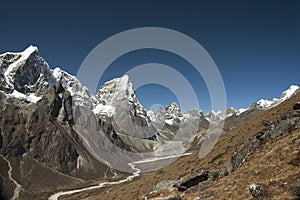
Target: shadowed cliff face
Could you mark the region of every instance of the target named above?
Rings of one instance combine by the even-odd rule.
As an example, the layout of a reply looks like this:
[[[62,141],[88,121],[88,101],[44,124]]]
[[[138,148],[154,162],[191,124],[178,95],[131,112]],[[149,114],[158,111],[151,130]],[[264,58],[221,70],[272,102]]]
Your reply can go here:
[[[13,98],[0,98],[0,153],[12,162],[13,171],[13,175],[21,185],[33,194],[45,193],[51,191],[55,191],[62,188],[67,188],[83,182],[79,179],[85,180],[112,176],[112,172],[108,168],[93,157],[86,149],[77,133],[73,130],[72,99],[69,92],[67,91],[59,83],[55,86],[45,90],[42,98],[36,103],[32,103],[24,100]],[[36,172],[40,172],[40,175],[47,177],[47,182],[40,183],[37,181]],[[4,178],[8,171],[1,167],[0,174]],[[2,185],[9,185],[9,179],[4,179]],[[25,163],[32,167],[21,167]],[[58,179],[62,184],[57,185]],[[3,190],[8,190],[6,186],[3,188]],[[38,188],[38,191],[31,191]]]
[[[63,90],[61,99],[58,92],[55,88],[50,88],[45,94],[43,98],[36,104],[30,104],[16,99],[10,98],[1,100],[0,111],[2,118],[0,122],[1,127],[2,143],[1,153],[5,156],[22,156],[25,154],[35,159],[40,162],[47,164],[47,166],[54,168],[60,172],[69,173],[76,167],[76,161],[79,155],[75,148],[62,132],[52,121],[57,119],[60,110],[64,108],[65,116],[65,121],[69,123],[68,116],[72,116],[72,110],[66,110],[66,104],[70,103],[68,98],[68,94]]]

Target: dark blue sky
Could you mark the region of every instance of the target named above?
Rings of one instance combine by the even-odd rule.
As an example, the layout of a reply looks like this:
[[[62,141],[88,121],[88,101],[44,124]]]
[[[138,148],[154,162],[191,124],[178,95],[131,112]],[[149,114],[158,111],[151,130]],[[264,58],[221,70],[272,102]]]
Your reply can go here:
[[[52,68],[58,66],[72,74],[76,74],[79,67],[86,56],[94,47],[107,38],[122,31],[134,28],[152,26],[170,28],[181,32],[198,41],[207,51],[214,60],[220,71],[225,84],[228,106],[239,107],[247,107],[259,99],[276,97],[291,84],[299,84],[300,76],[300,1],[285,0],[279,1],[261,1],[257,0],[241,1],[108,1],[82,1],[48,2],[27,0],[29,1],[6,1],[1,3],[0,22],[0,52],[13,51],[19,51],[31,44],[37,45],[41,54],[48,62]],[[191,66],[185,61],[170,53],[156,50],[140,50],[123,56],[118,59],[110,66],[100,84],[109,79],[121,75],[132,67],[145,63],[154,62],[170,65],[179,71],[187,77],[198,94],[201,109],[208,111],[210,107],[209,95],[201,77],[196,76]],[[146,86],[136,91],[140,101],[147,107],[157,103],[165,105],[177,99],[167,89],[157,86]]]

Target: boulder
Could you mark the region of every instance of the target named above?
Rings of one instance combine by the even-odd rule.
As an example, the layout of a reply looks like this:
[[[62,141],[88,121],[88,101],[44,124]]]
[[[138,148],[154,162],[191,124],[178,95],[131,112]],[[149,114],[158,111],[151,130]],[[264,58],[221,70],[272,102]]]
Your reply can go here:
[[[300,102],[298,102],[293,106],[293,110],[300,110]]]
[[[266,187],[267,186],[265,186],[258,184],[253,183],[249,185],[249,189],[251,194],[254,199],[271,199],[271,196],[268,191]]]

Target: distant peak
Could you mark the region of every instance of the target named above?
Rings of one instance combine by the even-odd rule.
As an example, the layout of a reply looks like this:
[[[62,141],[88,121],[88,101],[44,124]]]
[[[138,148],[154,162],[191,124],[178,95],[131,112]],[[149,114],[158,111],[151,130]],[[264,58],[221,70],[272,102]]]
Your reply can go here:
[[[280,99],[274,98],[271,100],[262,99],[256,103],[253,104],[253,106],[259,106],[259,108],[264,109],[268,109],[278,105],[284,101],[288,99],[295,94],[298,89],[299,91],[299,86],[295,85],[291,85],[288,89],[284,91],[280,97]]]
[[[116,85],[118,84],[120,86],[124,85],[123,86],[131,85],[131,83],[128,74],[127,76],[126,74],[122,76],[117,78],[112,79],[106,82],[105,82],[103,86],[112,85],[110,84]],[[123,89],[126,89],[126,87],[123,87]]]
[[[292,85],[288,88],[290,89],[294,89],[293,88],[299,89],[299,86],[297,85]]]
[[[179,107],[176,102],[173,102],[167,106],[165,107],[167,108],[172,107],[175,108],[173,107],[179,108]]]
[[[136,98],[133,87],[133,85],[130,81],[128,75],[123,75],[122,77],[116,78],[113,79],[107,82],[102,86],[100,88],[96,96],[97,97],[99,102],[104,102],[108,103],[114,101],[116,100],[114,99],[127,99],[130,101],[137,101]]]
[[[164,109],[169,110],[178,110],[179,112],[180,109],[176,102],[172,102],[170,105],[166,106],[166,108]]]
[[[171,105],[178,107],[177,103],[176,102],[172,102]]]

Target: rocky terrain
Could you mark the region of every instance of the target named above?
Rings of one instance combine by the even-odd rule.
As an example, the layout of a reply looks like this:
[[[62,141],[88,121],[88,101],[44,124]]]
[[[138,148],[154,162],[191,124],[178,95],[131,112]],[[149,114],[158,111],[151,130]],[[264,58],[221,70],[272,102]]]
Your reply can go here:
[[[300,199],[300,169],[299,165],[300,155],[299,147],[300,141],[300,110],[299,106],[300,96],[299,87],[293,85],[278,98],[271,100],[260,100],[247,109],[238,109],[230,108],[224,111],[212,112],[205,114],[199,110],[182,112],[177,104],[173,103],[165,108],[161,108],[156,112],[144,109],[136,97],[132,83],[127,75],[104,83],[94,97],[77,78],[58,68],[51,69],[39,53],[36,47],[30,46],[24,52],[0,54],[0,199],[46,199],[60,191],[74,191],[57,197],[61,199],[209,199]],[[225,121],[221,136],[212,151],[203,159],[199,159],[199,150],[211,125],[217,126]],[[177,161],[173,155],[183,155]]]
[[[235,128],[222,135],[215,147],[204,159],[199,159],[197,151],[190,155],[180,159],[168,166],[158,171],[144,174],[129,183],[122,185],[122,184],[75,194],[71,196],[66,196],[62,199],[157,199],[163,200],[164,199],[172,200],[177,199],[299,199],[300,197],[300,129],[300,109],[293,110],[299,106],[300,96],[300,92],[279,105],[262,111],[246,120],[243,119]]]

